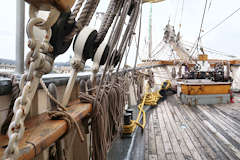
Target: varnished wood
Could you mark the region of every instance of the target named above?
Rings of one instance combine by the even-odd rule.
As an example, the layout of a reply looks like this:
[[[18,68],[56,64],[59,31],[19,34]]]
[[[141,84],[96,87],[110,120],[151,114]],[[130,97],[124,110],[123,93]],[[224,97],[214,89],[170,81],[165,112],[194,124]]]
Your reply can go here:
[[[75,2],[75,0],[24,0],[30,4],[32,4],[36,7],[44,10],[49,10],[51,5],[52,6],[53,6],[57,8],[61,11],[70,11],[70,10],[74,4]]]
[[[23,139],[19,142],[20,155],[19,159],[22,160],[26,160],[34,158],[34,157],[52,144],[62,136],[68,131],[68,127],[66,121],[62,120],[50,120],[47,113],[43,113],[43,114],[37,116],[29,120],[25,123],[26,129]],[[80,104],[75,102],[74,101],[70,107],[69,107],[67,112],[72,115],[73,118],[77,121],[79,121],[85,117],[88,116],[92,109],[92,108],[91,104]],[[1,135],[0,136],[0,157],[2,157],[4,150],[4,149],[8,143],[8,139],[7,136]]]
[[[191,67],[192,67],[196,64],[194,63],[184,62],[184,61],[180,59],[175,59],[177,60],[143,60],[141,64],[138,64],[139,67],[147,66],[156,65],[162,64],[163,65],[171,65],[169,66],[173,65],[182,64],[187,65]],[[213,67],[218,63],[222,63],[220,64],[227,65],[229,63],[231,65],[238,65],[240,64],[240,60],[234,60],[228,61],[228,60],[212,59],[207,59],[209,60],[205,60],[211,65],[209,66]]]

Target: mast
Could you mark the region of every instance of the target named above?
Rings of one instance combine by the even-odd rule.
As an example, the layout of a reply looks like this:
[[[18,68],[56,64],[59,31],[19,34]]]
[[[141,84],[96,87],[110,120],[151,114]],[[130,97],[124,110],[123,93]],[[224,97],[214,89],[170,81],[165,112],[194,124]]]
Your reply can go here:
[[[149,53],[148,58],[151,59],[152,57],[152,2],[150,3],[150,7],[149,22]]]
[[[25,17],[25,4],[24,0],[17,0],[16,3],[17,8],[16,11],[16,68],[15,72],[19,74],[23,74],[24,72],[24,35]]]

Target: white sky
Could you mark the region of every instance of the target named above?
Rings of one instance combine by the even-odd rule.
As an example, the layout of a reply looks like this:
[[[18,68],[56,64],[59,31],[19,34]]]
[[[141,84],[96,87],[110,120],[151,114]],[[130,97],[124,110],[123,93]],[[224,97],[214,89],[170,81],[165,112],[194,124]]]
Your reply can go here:
[[[222,25],[202,39],[202,42],[204,46],[238,56],[240,53],[240,47],[239,43],[240,37],[240,24],[239,20],[240,16],[240,12],[237,13]],[[1,2],[0,11],[1,26],[0,27],[0,49],[1,51],[0,58],[15,59],[15,51],[16,17],[16,0],[9,0]],[[170,17],[171,24],[173,25],[175,20],[176,32],[178,30],[178,26],[180,22],[181,13],[181,9],[183,0],[166,0],[167,1],[153,5],[153,47],[162,40],[163,33],[163,29],[167,23]],[[184,10],[182,20],[182,27],[181,32],[184,40],[194,42],[197,38],[199,32],[200,26],[205,0],[185,0]],[[240,0],[213,0],[210,9],[207,9],[206,17],[204,23],[203,30],[207,31],[218,23],[235,10],[240,7]],[[150,5],[148,4],[144,4],[143,9],[143,17],[142,38],[142,42],[147,37],[148,31],[148,21]],[[100,5],[98,8],[98,11],[105,11],[107,7],[109,0],[101,0]],[[69,51],[62,56],[57,59],[57,61],[68,61],[70,53],[72,55],[72,48],[70,48]],[[175,19],[175,15],[178,1],[179,1],[179,10]],[[26,16],[28,12],[27,10],[28,5],[26,5]],[[27,53],[28,49],[25,44],[25,50]],[[141,51],[143,51],[144,46],[142,46]],[[27,41],[27,36],[24,40]],[[26,23],[28,18],[26,17]],[[209,3],[211,0],[208,0]]]

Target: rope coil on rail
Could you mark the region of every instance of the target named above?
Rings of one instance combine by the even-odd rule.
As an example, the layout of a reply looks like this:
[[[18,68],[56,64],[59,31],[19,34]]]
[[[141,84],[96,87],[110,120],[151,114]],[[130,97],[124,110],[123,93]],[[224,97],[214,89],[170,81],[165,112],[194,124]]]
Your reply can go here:
[[[97,100],[97,105],[93,109],[91,116],[92,121],[91,122],[91,128],[92,132],[91,132],[93,140],[92,141],[92,151],[90,151],[92,159],[95,160],[105,160],[107,152],[109,149],[113,141],[119,134],[121,129],[123,116],[123,112],[125,104],[125,92],[122,91],[122,89],[125,85],[121,79],[119,79],[110,83],[110,85],[100,90],[104,93],[102,99],[95,100],[96,94],[90,95],[86,92],[80,92],[79,97],[82,102],[92,103]],[[84,85],[85,81],[80,81],[81,86],[79,87],[83,87],[87,84]],[[80,90],[84,90],[84,88],[80,88]]]
[[[52,8],[47,21],[37,17],[38,9],[32,7],[34,12],[28,24],[27,29],[29,40],[28,44],[31,51],[27,54],[26,63],[27,73],[24,74],[20,82],[20,88],[22,91],[22,95],[16,99],[13,110],[15,116],[8,129],[9,143],[4,154],[4,158],[9,159],[17,159],[19,151],[18,146],[18,142],[23,136],[25,130],[24,125],[24,121],[30,109],[32,100],[37,90],[39,83],[41,83],[48,96],[58,105],[57,111],[53,111],[48,114],[53,118],[60,118],[66,120],[70,128],[73,123],[76,127],[81,139],[85,140],[77,123],[66,111],[65,106],[58,102],[49,92],[41,78],[45,74],[49,73],[52,69],[52,67],[55,57],[50,56],[54,49],[53,47],[49,42],[52,35],[52,30],[51,28],[58,18],[59,18],[60,12],[54,8]],[[125,81],[119,78],[110,81],[110,85],[102,85],[101,81],[98,89],[100,89],[101,96],[95,94],[95,90],[88,91],[88,93],[81,93],[80,98],[85,100],[94,104],[91,126],[92,126],[93,142],[92,141],[93,147],[92,155],[93,159],[106,159],[106,154],[112,142],[119,133],[122,124],[123,112],[125,104],[125,86],[123,90],[121,85],[125,85]],[[133,1],[112,0],[110,4],[107,12],[105,21],[103,22],[97,39],[97,43],[101,43],[105,37],[114,20],[116,22],[111,34],[110,43],[110,53],[108,57],[108,62],[112,56],[112,61],[113,61],[118,51],[116,50],[120,39],[126,17]],[[100,0],[87,0],[77,21],[74,23],[77,16],[83,4],[84,0],[79,0],[68,20],[69,25],[71,23],[75,25],[71,33],[64,37],[65,41],[69,41],[85,27],[89,24],[98,5]],[[33,31],[33,27],[37,27],[46,32],[46,34],[42,41],[35,37]],[[130,37],[135,22],[134,20],[129,22],[129,24],[133,23],[130,30],[125,31],[128,38]],[[120,54],[123,54],[125,49],[126,43],[123,48]],[[138,11],[134,11],[134,15],[136,19]],[[91,89],[91,85],[89,84],[87,89]],[[104,136],[99,138],[99,134]],[[118,18],[115,18],[118,13]],[[111,66],[112,62],[108,64]],[[135,8],[138,9],[139,5]],[[109,100],[108,96],[111,97]]]

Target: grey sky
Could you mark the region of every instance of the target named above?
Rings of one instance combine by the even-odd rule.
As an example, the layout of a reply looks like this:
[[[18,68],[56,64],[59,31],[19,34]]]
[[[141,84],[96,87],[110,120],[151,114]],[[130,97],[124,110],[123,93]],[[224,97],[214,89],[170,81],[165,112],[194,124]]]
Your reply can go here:
[[[221,26],[203,38],[202,42],[204,46],[236,55],[240,55],[240,46],[239,44],[240,34],[239,30],[240,26],[239,17],[240,19],[240,13],[237,13]],[[10,0],[6,1],[3,1],[0,8],[0,17],[2,21],[0,28],[0,42],[1,58],[15,59],[15,36],[16,14],[16,0]],[[182,33],[183,39],[187,41],[194,42],[198,36],[205,0],[185,0],[184,10],[182,24]],[[163,29],[167,23],[170,16],[171,24],[173,24],[178,0],[167,0],[161,3],[153,4],[153,45],[156,45],[162,38],[163,33]],[[240,0],[212,0],[212,4],[210,9],[207,10],[206,17],[204,24],[203,30],[207,31],[235,10],[240,7]],[[144,4],[143,9],[143,17],[142,40],[146,39],[148,32],[148,21],[150,4]],[[180,19],[181,11],[181,5],[183,0],[179,0],[179,11],[176,17],[175,24],[177,32]],[[108,0],[101,0],[99,8],[98,6],[98,11],[105,11],[107,7]],[[56,60],[60,61],[64,61],[68,60],[69,54],[73,53],[71,48],[64,56],[62,56]],[[26,8],[26,15],[28,13]],[[28,51],[27,46],[25,50]],[[28,5],[25,6],[28,8]],[[211,0],[207,0],[210,2]]]
[[[240,46],[238,45],[240,37],[240,33],[239,31],[240,25],[239,21],[240,15],[238,13],[233,16],[225,23],[215,30],[211,32],[205,37],[202,40],[203,45],[214,49],[235,54],[240,54]],[[184,40],[192,42],[196,40],[199,33],[200,25],[205,4],[205,0],[185,0],[184,10],[183,14],[182,25],[182,35]],[[235,10],[240,7],[240,1],[236,0],[212,0],[211,6],[209,10],[207,9],[203,29],[206,32],[230,14]],[[171,0],[160,3],[153,6],[153,30],[155,34],[153,34],[153,39],[155,40],[163,34],[162,30],[164,26],[167,22],[169,17],[171,17],[171,23],[172,25],[175,16],[175,12],[178,0]],[[180,10],[175,22],[176,30],[178,32],[178,26],[180,19],[181,12]],[[181,6],[183,0],[179,0],[179,6],[181,11]],[[144,6],[144,11],[147,11],[148,6]],[[211,0],[208,0],[209,3]]]

